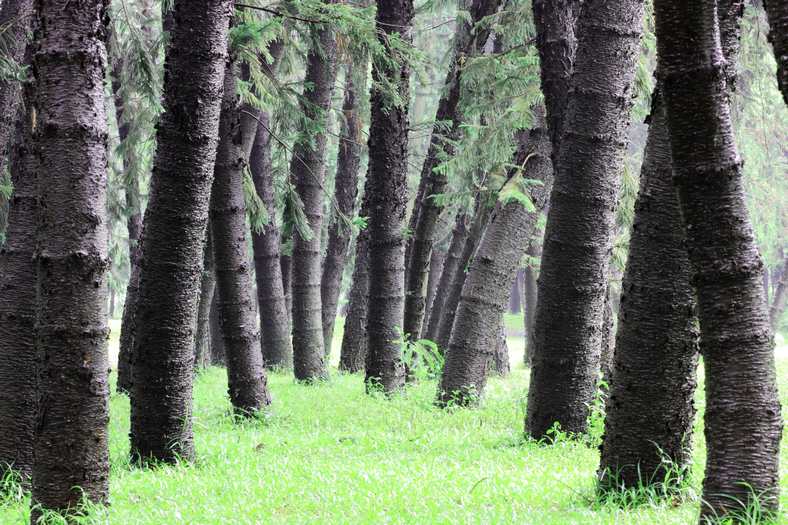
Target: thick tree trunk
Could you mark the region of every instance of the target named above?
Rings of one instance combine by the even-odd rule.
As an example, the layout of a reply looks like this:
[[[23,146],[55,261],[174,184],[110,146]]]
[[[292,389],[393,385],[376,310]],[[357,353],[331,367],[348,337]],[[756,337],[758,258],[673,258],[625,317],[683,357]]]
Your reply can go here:
[[[470,218],[468,214],[460,211],[456,218],[450,245],[442,266],[438,288],[442,292],[437,294],[432,302],[425,331],[421,337],[432,341],[437,341],[441,318],[443,314],[448,293],[461,267],[463,272],[462,260],[465,246],[470,230],[467,224]]]
[[[537,305],[537,281],[535,268],[529,264],[524,271],[523,283],[524,313],[524,332],[525,348],[524,357],[525,365],[530,367],[533,359],[533,338],[535,317],[535,313]],[[540,252],[534,240],[526,253],[532,257],[540,256]]]
[[[405,376],[399,340],[402,336],[404,312],[404,260],[405,252],[404,225],[407,202],[408,117],[410,66],[404,62],[396,66],[375,64],[373,68],[374,83],[386,81],[398,88],[400,101],[395,104],[389,102],[379,88],[373,87],[371,99],[371,119],[369,145],[369,167],[365,190],[369,203],[369,301],[367,331],[366,382],[368,390],[380,388],[388,394],[403,388]],[[406,43],[410,43],[414,11],[413,0],[379,0],[376,18],[376,27],[381,45],[386,46],[389,34],[398,34]]]
[[[305,239],[294,231],[292,292],[293,296],[292,325],[294,365],[294,374],[297,380],[308,382],[324,379],[327,375],[323,335],[321,289],[321,242],[326,146],[327,135],[322,131],[328,124],[327,119],[336,77],[336,62],[337,44],[333,28],[326,26],[315,30],[315,42],[307,57],[306,83],[312,87],[303,93],[305,101],[301,109],[320,131],[313,133],[305,133],[294,148],[290,169],[291,178],[302,201],[312,234],[311,239]]]
[[[247,252],[248,233],[243,185],[244,170],[246,166],[243,149],[243,138],[240,125],[240,108],[236,91],[236,81],[232,59],[225,72],[223,97],[219,131],[219,144],[217,152],[211,197],[210,218],[216,277],[216,287],[227,366],[229,398],[237,415],[253,415],[271,403],[260,345],[260,334],[256,324],[258,318],[253,288],[253,278]]]
[[[528,178],[540,181],[544,185],[532,187],[530,197],[535,209],[532,213],[517,200],[498,203],[473,258],[463,287],[450,338],[438,396],[438,405],[445,405],[450,402],[465,406],[477,402],[483,392],[488,372],[488,365],[495,356],[502,320],[519,264],[533,236],[539,215],[549,199],[552,177],[551,146],[542,109],[537,118],[537,127],[530,132],[526,141],[521,138],[514,165],[522,167],[522,171]],[[514,184],[520,169],[510,175],[509,184]]]
[[[36,410],[35,349],[36,299],[36,268],[32,263],[36,245],[38,194],[36,160],[33,149],[32,137],[34,117],[32,87],[25,87],[25,109],[20,107],[15,132],[15,143],[10,152],[9,166],[14,187],[7,231],[8,239],[0,251],[0,429],[0,479],[4,478],[9,469],[19,472],[26,484],[32,474],[33,458],[33,446]]]
[[[204,252],[204,259],[201,283],[199,305],[195,343],[195,371],[201,368],[205,368],[211,364],[211,335],[210,320],[211,308],[214,300],[216,279],[213,264],[213,250],[212,235],[208,231]]]
[[[607,272],[612,245],[616,203],[626,149],[635,67],[639,53],[644,1],[634,0],[613,3],[600,0],[590,0],[584,3],[577,27],[578,45],[555,172],[555,188],[552,192],[545,235],[539,283],[534,342],[535,348],[528,399],[527,431],[533,437],[540,440],[557,422],[565,433],[583,433],[586,429],[588,412],[595,393],[599,366]]]
[[[78,9],[68,9],[66,0],[41,0],[37,2],[38,18],[37,46],[32,67],[36,81],[35,150],[38,162],[39,217],[36,255],[38,304],[36,330],[38,408],[34,453],[31,524],[36,522],[45,509],[71,514],[83,499],[99,504],[106,503],[109,495],[109,467],[108,446],[109,392],[107,339],[109,331],[107,321],[108,219],[106,209],[108,132],[104,101],[104,80],[106,68],[107,2],[99,0],[81,2]]]
[[[216,155],[229,22],[233,7],[231,1],[174,0],[174,26],[165,63],[164,109],[157,130],[157,149],[150,191],[150,201],[146,211],[137,308],[132,369],[131,438],[132,456],[142,461],[153,460],[173,462],[180,458],[189,461],[194,457],[191,417],[192,401],[193,350],[209,203]]]
[[[778,462],[782,423],[776,385],[773,339],[770,328],[766,302],[761,286],[763,268],[747,213],[742,184],[742,169],[732,130],[724,57],[716,18],[716,2],[711,0],[689,3],[661,0],[654,2],[662,87],[664,91],[675,178],[687,239],[688,253],[697,294],[706,383],[705,435],[708,448],[701,515],[704,520],[740,511],[757,495],[763,511],[777,511],[779,491]],[[721,19],[722,34],[729,38],[732,33]]]
[[[218,304],[219,300],[218,294],[214,290],[209,314],[209,318],[211,345],[211,351],[210,362],[212,366],[226,367],[226,356],[224,342],[221,325],[222,325],[221,315]]]
[[[340,358],[339,369],[346,372],[356,373],[364,370],[367,350],[367,320],[369,285],[369,270],[368,231],[362,230],[357,237],[355,263],[352,285],[349,294],[349,301],[346,316]],[[363,217],[366,212],[366,205],[361,212]]]
[[[340,139],[335,182],[335,203],[339,213],[347,217],[353,217],[355,213],[358,189],[358,174],[361,161],[362,145],[360,144],[362,123],[361,116],[359,112],[360,100],[366,93],[367,66],[364,63],[357,73],[352,66],[347,66],[345,94],[343,106],[344,117]],[[323,336],[326,356],[330,356],[338,303],[347,254],[351,236],[351,228],[335,215],[329,227],[329,234],[323,266],[321,285]]]
[[[407,249],[409,254],[406,281],[406,297],[404,323],[404,332],[416,339],[421,332],[426,305],[425,299],[430,257],[437,231],[438,220],[443,208],[439,205],[434,196],[445,192],[448,185],[446,174],[435,169],[444,157],[451,157],[454,153],[452,144],[459,136],[462,124],[462,118],[459,111],[462,65],[468,57],[482,50],[490,35],[490,26],[475,27],[481,19],[495,13],[503,0],[471,0],[468,8],[470,15],[469,19],[458,19],[454,42],[454,55],[444,85],[444,91],[438,103],[436,122],[441,123],[451,122],[451,129],[445,138],[433,127],[430,143],[421,174],[419,196],[414,207],[415,227]]]
[[[422,326],[422,335],[427,330],[428,324],[439,283],[444,264],[447,256],[447,252],[443,250],[435,248],[433,249],[430,261],[429,274],[427,284],[427,294],[425,303],[427,307],[425,314],[425,322]]]
[[[772,44],[776,61],[778,66],[777,76],[778,84],[783,96],[785,102],[788,104],[788,4],[783,0],[764,0],[764,5],[770,26],[769,39]]]
[[[786,289],[788,286],[788,257],[786,257],[780,276],[779,280],[775,288],[771,305],[769,310],[770,322],[773,333],[777,333],[782,315],[785,310],[788,293],[786,293]]]

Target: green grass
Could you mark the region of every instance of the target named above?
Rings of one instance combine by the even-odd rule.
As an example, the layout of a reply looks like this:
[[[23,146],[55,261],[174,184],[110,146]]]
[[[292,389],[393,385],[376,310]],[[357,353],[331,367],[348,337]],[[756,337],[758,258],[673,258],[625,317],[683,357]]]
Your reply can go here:
[[[330,382],[316,386],[296,385],[289,376],[277,374],[269,378],[274,401],[269,414],[257,421],[237,425],[230,419],[224,370],[210,368],[196,379],[194,431],[198,458],[195,465],[143,470],[128,467],[128,398],[113,394],[111,398],[111,504],[103,521],[124,525],[320,523],[557,524],[687,524],[696,521],[704,452],[700,422],[696,427],[696,451],[692,487],[684,499],[626,507],[596,502],[594,495],[594,478],[598,460],[597,449],[573,441],[544,446],[522,440],[523,409],[528,374],[521,364],[521,349],[512,344],[514,369],[511,377],[491,380],[482,408],[475,410],[445,411],[432,407],[436,384],[428,381],[409,389],[406,396],[390,400],[365,395],[361,377],[333,373]],[[0,525],[28,523],[27,499],[0,506]],[[788,508],[788,443],[782,443],[782,508]],[[788,406],[788,359],[779,359],[779,374],[783,407]]]

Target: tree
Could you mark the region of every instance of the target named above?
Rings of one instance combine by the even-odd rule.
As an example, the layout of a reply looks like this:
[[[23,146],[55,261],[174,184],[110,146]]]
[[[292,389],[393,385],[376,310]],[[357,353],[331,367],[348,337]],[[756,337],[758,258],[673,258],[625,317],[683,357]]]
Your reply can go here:
[[[67,9],[67,0],[39,0],[37,46],[33,59],[36,96],[34,144],[38,165],[38,193],[40,201],[35,263],[38,271],[36,338],[38,399],[34,451],[31,524],[36,522],[44,509],[72,513],[84,498],[99,505],[106,502],[109,495],[108,425],[109,418],[108,337],[107,313],[108,223],[106,207],[108,134],[104,98],[104,83],[106,67],[107,1],[82,1],[78,9]]]
[[[360,112],[360,100],[366,93],[366,80],[368,69],[364,63],[357,72],[350,64],[346,67],[345,94],[342,111],[343,115],[335,181],[335,214],[330,225],[321,281],[323,333],[326,355],[330,355],[341,285],[352,230],[345,221],[355,213],[358,189],[358,174],[361,162],[362,146],[360,142],[362,129],[362,120]]]
[[[565,112],[565,120],[555,165],[555,184],[551,196],[541,264],[534,338],[535,347],[528,398],[527,429],[532,438],[543,438],[556,422],[567,433],[585,432],[589,407],[595,392],[599,366],[608,262],[612,246],[612,232],[620,175],[623,164],[632,98],[631,93],[642,28],[643,2],[636,0],[614,3],[592,0],[584,3],[577,24],[578,47]]]
[[[770,25],[769,38],[772,44],[778,65],[778,69],[777,74],[779,87],[783,95],[784,100],[788,105],[788,6],[784,1],[778,0],[764,0],[764,5]]]
[[[410,68],[405,57],[399,56],[394,64],[373,63],[373,86],[371,98],[371,119],[369,143],[369,166],[365,189],[369,207],[369,304],[367,324],[368,343],[365,380],[368,390],[380,388],[387,393],[393,393],[404,386],[404,369],[401,359],[400,339],[404,313],[404,222],[407,202],[408,116]],[[409,46],[414,13],[413,0],[379,0],[376,18],[376,27],[380,44],[391,51],[395,44]],[[385,81],[397,91],[392,95],[384,92],[381,85]]]
[[[773,332],[776,333],[779,328],[779,323],[786,306],[786,296],[788,296],[786,292],[786,287],[788,287],[788,258],[787,256],[780,272],[780,277],[775,289],[773,296],[772,303],[769,310],[770,322]]]
[[[314,43],[307,56],[306,86],[301,107],[309,122],[308,128],[302,132],[294,148],[290,168],[291,178],[302,201],[304,211],[312,234],[308,239],[298,232],[294,233],[293,240],[292,292],[293,296],[292,322],[294,373],[297,380],[307,382],[324,379],[327,375],[323,334],[321,292],[321,242],[326,146],[325,129],[336,77],[336,62],[337,44],[334,29],[327,25],[322,25],[313,32]]]
[[[452,142],[458,138],[463,121],[459,111],[461,88],[462,66],[468,55],[476,54],[485,46],[490,34],[489,26],[478,25],[481,20],[497,12],[502,0],[471,0],[468,18],[458,17],[457,28],[454,39],[454,55],[447,74],[443,93],[438,104],[436,123],[433,127],[429,147],[422,170],[419,192],[413,213],[416,218],[414,231],[409,243],[408,251],[404,332],[416,339],[421,332],[426,305],[426,288],[430,257],[432,251],[442,206],[436,201],[435,196],[446,191],[448,182],[445,172],[436,169],[444,156],[452,157],[453,151]],[[447,137],[441,137],[437,126],[451,122]]]
[[[36,416],[35,352],[36,296],[36,269],[31,263],[36,248],[38,187],[36,177],[36,164],[32,141],[33,123],[33,86],[26,85],[23,105],[20,109],[15,132],[15,143],[10,152],[9,165],[14,188],[8,225],[8,241],[0,250],[0,429],[0,479],[12,468],[28,482],[32,472],[34,431]]]
[[[211,342],[210,315],[215,293],[216,282],[213,258],[213,248],[212,237],[209,228],[204,249],[203,262],[203,270],[201,279],[199,305],[195,338],[195,370],[211,365]]]
[[[150,459],[172,462],[179,458],[191,460],[194,454],[191,424],[191,406],[194,338],[209,204],[218,137],[218,131],[229,23],[232,7],[231,1],[175,0],[174,8],[175,25],[165,61],[164,110],[157,129],[157,147],[148,205],[145,215],[133,359],[133,392],[131,408],[131,454],[143,461]]]
[[[763,264],[758,253],[743,196],[741,162],[733,139],[726,67],[716,15],[716,2],[709,0],[688,4],[666,0],[655,1],[657,44],[675,177],[697,297],[706,381],[705,435],[708,449],[703,490],[702,519],[713,519],[739,511],[757,494],[762,510],[776,512],[779,492],[778,460],[782,423],[777,393],[772,337],[762,283]]]
[[[363,229],[359,233],[356,240],[355,264],[349,296],[340,357],[339,369],[346,372],[355,373],[364,370],[367,352],[367,318],[369,294],[369,233],[367,229]],[[369,200],[364,196],[360,213],[360,217],[369,217]]]
[[[231,57],[224,75],[224,94],[219,129],[219,144],[216,157],[213,185],[211,193],[210,220],[216,277],[216,288],[227,367],[229,397],[236,413],[243,415],[252,415],[271,403],[260,345],[260,334],[257,328],[257,310],[252,288],[253,279],[247,253],[247,236],[246,211],[243,181],[246,162],[243,150],[243,137],[240,124],[240,108],[237,97],[234,61]]]

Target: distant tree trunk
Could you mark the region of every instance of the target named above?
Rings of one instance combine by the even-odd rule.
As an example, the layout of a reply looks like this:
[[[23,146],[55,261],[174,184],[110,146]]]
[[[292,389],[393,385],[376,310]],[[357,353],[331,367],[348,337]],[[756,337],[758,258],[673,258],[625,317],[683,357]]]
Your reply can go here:
[[[644,1],[628,0],[615,3],[598,0],[587,0],[577,23],[578,44],[555,172],[555,185],[550,201],[539,280],[534,342],[535,346],[528,397],[527,432],[539,440],[558,422],[563,432],[585,433],[589,408],[595,394],[598,375],[606,288],[616,203],[627,140],[635,67],[639,53]]]
[[[482,50],[490,34],[490,26],[476,27],[480,19],[496,13],[503,0],[471,0],[468,7],[470,19],[458,18],[453,59],[448,71],[443,93],[438,104],[436,122],[445,123],[451,121],[451,129],[445,138],[433,127],[430,144],[421,173],[420,196],[414,206],[415,227],[408,248],[409,254],[406,281],[406,294],[404,332],[416,339],[421,332],[425,309],[426,288],[430,257],[437,230],[438,221],[442,208],[433,196],[445,193],[448,183],[445,173],[435,170],[444,154],[450,158],[453,154],[452,141],[459,137],[462,123],[459,107],[462,65],[467,58]]]
[[[778,66],[777,76],[778,84],[783,96],[785,103],[788,104],[788,4],[783,0],[765,0],[763,1],[770,27],[769,36],[769,40],[772,44],[776,61]]]
[[[778,461],[782,424],[776,384],[773,339],[761,283],[763,267],[748,218],[742,185],[741,161],[737,151],[731,125],[726,65],[715,18],[717,2],[710,0],[689,3],[661,0],[655,2],[656,32],[676,185],[687,239],[688,253],[697,293],[706,386],[705,436],[708,448],[701,519],[715,519],[743,509],[757,494],[761,510],[777,512],[779,489]]]
[[[490,371],[500,376],[507,376],[510,372],[510,367],[509,350],[508,346],[506,328],[503,316],[502,315],[496,343],[490,360],[487,366]]]
[[[359,101],[366,93],[366,85],[367,67],[365,63],[356,72],[352,66],[347,66],[345,96],[343,107],[344,118],[342,123],[335,181],[335,204],[341,214],[350,218],[355,214],[358,189],[358,174],[361,161],[362,145],[360,144],[362,123],[359,107]],[[329,227],[329,234],[323,266],[321,285],[323,335],[326,355],[330,356],[338,303],[352,229],[335,215]]]
[[[525,351],[524,355],[525,365],[530,367],[533,356],[533,346],[532,342],[534,329],[535,313],[537,302],[537,285],[536,272],[533,265],[529,264],[524,271],[523,286],[524,326]],[[532,257],[540,255],[536,240],[534,240],[526,253]]]
[[[35,263],[38,270],[37,288],[36,357],[38,400],[34,450],[31,523],[36,523],[45,509],[72,515],[83,498],[100,505],[106,503],[109,495],[108,425],[109,417],[109,390],[107,340],[109,332],[107,320],[108,219],[106,209],[108,133],[104,100],[104,81],[106,69],[107,1],[81,1],[78,8],[68,9],[66,0],[39,0],[37,42],[32,68],[36,85],[35,152],[38,163],[38,193],[40,201]],[[77,56],[80,60],[63,60]]]
[[[194,459],[191,418],[192,400],[193,351],[209,204],[216,154],[229,21],[233,6],[231,1],[174,0],[174,17],[176,21],[165,62],[164,109],[157,130],[157,148],[150,190],[150,201],[145,214],[140,280],[136,313],[136,331],[132,355],[133,393],[131,407],[131,452],[133,457],[144,462],[150,459],[167,462]]]
[[[209,318],[211,345],[211,352],[210,361],[213,366],[226,367],[226,356],[224,342],[221,325],[222,325],[221,315],[218,304],[219,300],[218,294],[214,290],[209,314]],[[211,253],[211,259],[214,257]]]
[[[253,289],[253,278],[247,254],[248,234],[243,179],[246,163],[243,150],[243,138],[240,125],[240,108],[236,91],[234,60],[230,60],[225,72],[223,97],[219,131],[219,145],[217,151],[210,209],[210,226],[212,235],[216,281],[216,287],[227,366],[229,398],[237,415],[252,415],[270,404],[270,400],[260,344],[260,334],[257,328],[258,317]]]
[[[653,97],[648,140],[640,178],[640,189],[636,205],[628,258],[623,284],[614,365],[615,377],[610,386],[599,475],[602,489],[617,490],[665,482],[667,470],[677,467],[683,472],[691,458],[691,435],[695,410],[693,402],[698,358],[698,334],[695,311],[695,294],[690,282],[690,265],[687,255],[678,199],[673,182],[673,169],[664,103],[657,91]],[[680,477],[670,481],[681,483]]]
[[[134,345],[135,327],[135,317],[139,287],[140,268],[139,261],[141,257],[141,247],[134,251],[134,260],[130,261],[130,277],[127,285],[125,302],[121,320],[121,327],[119,341],[119,349],[117,369],[118,376],[116,389],[120,393],[131,395],[132,389],[132,354]]]
[[[450,338],[438,396],[438,405],[444,405],[450,402],[462,405],[474,404],[482,395],[488,373],[488,365],[495,356],[503,316],[520,261],[530,243],[540,213],[549,198],[552,175],[552,165],[550,159],[551,145],[542,108],[537,117],[537,124],[526,140],[521,136],[514,164],[520,168],[509,174],[510,184],[524,172],[529,179],[540,180],[544,185],[532,187],[530,197],[535,209],[530,211],[518,201],[499,202],[482,237],[463,286]]]
[[[363,229],[357,237],[355,263],[352,285],[349,294],[349,300],[345,322],[340,358],[339,369],[346,372],[356,373],[364,370],[367,350],[367,321],[369,281],[368,231]],[[364,205],[361,214],[365,216],[366,210]]]
[[[0,429],[0,479],[4,478],[9,468],[18,472],[27,484],[32,473],[34,431],[36,418],[35,337],[36,311],[36,268],[32,263],[36,245],[38,194],[36,161],[32,140],[34,112],[32,87],[26,85],[24,107],[19,107],[15,133],[15,145],[10,151],[9,166],[14,187],[9,218],[6,243],[0,251]]]
[[[771,305],[769,310],[770,322],[773,332],[776,334],[779,328],[779,325],[781,318],[786,306],[786,288],[788,285],[788,258],[786,256],[779,280],[775,288]]]
[[[450,245],[442,266],[439,282],[437,286],[441,293],[436,295],[430,308],[426,330],[421,337],[432,341],[437,341],[441,318],[444,311],[448,293],[457,273],[461,268],[464,249],[470,232],[467,224],[470,216],[461,210],[457,215]]]
[[[369,301],[367,330],[368,342],[365,380],[368,390],[381,388],[385,393],[393,393],[404,386],[404,368],[401,358],[400,340],[404,314],[404,257],[405,242],[403,229],[407,204],[408,115],[410,67],[405,61],[397,66],[374,64],[373,73],[374,84],[371,99],[371,119],[369,143],[369,167],[365,190],[369,200]],[[411,42],[414,11],[413,0],[379,0],[376,19],[379,42],[386,47],[389,34],[397,34],[407,43]],[[377,84],[385,80],[398,88],[400,101],[396,104],[387,101]]]
[[[302,136],[294,148],[290,169],[291,178],[302,201],[312,234],[311,239],[305,239],[296,231],[293,238],[293,267],[292,290],[293,298],[292,325],[294,364],[294,374],[297,380],[309,382],[326,378],[325,348],[323,339],[322,306],[320,293],[321,275],[321,236],[323,219],[322,215],[324,194],[322,186],[324,181],[327,136],[322,128],[326,127],[336,76],[336,62],[337,44],[334,30],[328,25],[315,30],[315,42],[307,57],[307,68],[305,82],[312,87],[305,90],[302,110],[320,131]]]
[[[209,231],[206,237],[206,242],[204,252],[204,261],[202,274],[199,305],[195,343],[195,371],[200,368],[205,368],[211,364],[211,333],[210,320],[211,308],[214,300],[216,279],[213,264],[213,248],[212,237]]]
[[[288,333],[292,332],[292,304],[293,300],[292,291],[292,255],[283,253],[280,257],[280,267],[285,298],[286,309],[288,317]]]
[[[613,309],[612,304],[610,285],[610,276],[607,277],[608,282],[604,300],[603,311],[602,335],[600,346],[600,369],[602,382],[606,383],[608,390],[612,379],[615,341],[615,313]]]
[[[427,308],[425,312],[425,321],[429,320],[430,315],[442,272],[447,253],[446,251],[435,248],[432,252],[429,269],[429,274],[427,284],[427,294],[425,303]],[[426,321],[422,326],[422,334],[426,331],[428,324]]]

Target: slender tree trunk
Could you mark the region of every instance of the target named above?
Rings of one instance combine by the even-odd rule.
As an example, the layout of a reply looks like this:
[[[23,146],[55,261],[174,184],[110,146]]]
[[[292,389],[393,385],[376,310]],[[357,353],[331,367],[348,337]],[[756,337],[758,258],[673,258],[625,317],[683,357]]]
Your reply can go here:
[[[600,477],[602,489],[634,488],[644,485],[664,483],[667,469],[677,467],[683,472],[691,458],[691,434],[695,410],[693,402],[698,358],[698,332],[696,323],[694,291],[690,283],[690,265],[687,255],[678,199],[673,182],[673,170],[664,104],[658,91],[653,98],[648,140],[640,180],[640,191],[636,205],[626,272],[624,277],[614,364],[615,376],[610,388],[605,425],[605,437],[601,452]],[[670,480],[680,484],[681,477]]]
[[[524,313],[525,365],[530,367],[533,359],[533,339],[536,305],[537,307],[537,284],[536,271],[531,263],[524,270],[523,286],[524,308]],[[526,253],[533,258],[540,255],[539,250],[534,240]]]
[[[292,255],[283,253],[280,257],[280,265],[286,308],[288,319],[288,333],[292,333],[292,314],[293,306],[292,283]]]
[[[403,388],[405,377],[400,345],[404,314],[404,267],[405,241],[403,232],[407,202],[408,117],[410,66],[404,62],[395,66],[374,64],[373,75],[375,83],[386,81],[398,88],[400,101],[391,104],[378,87],[373,86],[371,101],[371,120],[369,144],[369,168],[364,194],[369,198],[369,301],[367,331],[366,382],[368,390],[380,388],[388,394]],[[408,44],[412,41],[411,33],[414,14],[413,0],[379,0],[376,18],[378,37],[382,45],[387,46],[388,34],[396,34]]]
[[[271,403],[260,345],[260,334],[256,324],[258,318],[253,288],[253,278],[247,252],[248,233],[243,185],[244,170],[246,166],[240,122],[240,108],[236,91],[236,80],[234,70],[234,60],[231,59],[225,72],[224,83],[224,93],[219,130],[219,143],[216,159],[213,185],[211,194],[210,225],[212,236],[216,277],[216,291],[222,322],[221,326],[227,365],[229,398],[237,415],[252,415]]]
[[[514,166],[520,166],[528,178],[541,181],[544,185],[532,187],[530,197],[535,209],[531,212],[517,200],[498,203],[478,247],[463,286],[450,338],[438,396],[438,405],[445,405],[450,402],[467,405],[477,402],[483,392],[488,372],[488,365],[495,356],[503,316],[520,261],[530,243],[540,213],[546,204],[550,193],[552,174],[552,165],[550,159],[551,146],[542,109],[537,117],[537,126],[528,135],[528,140],[520,139]],[[508,184],[515,184],[514,178],[520,176],[519,169],[510,174]]]
[[[425,321],[429,321],[432,309],[444,264],[447,255],[446,251],[437,248],[433,250],[430,261],[429,274],[427,284],[427,290],[426,303],[427,309],[425,312]],[[427,330],[428,322],[422,324],[422,335]]]
[[[613,3],[600,0],[590,0],[584,3],[577,27],[578,45],[555,172],[555,188],[552,192],[545,235],[539,283],[534,342],[535,348],[528,399],[527,430],[532,437],[541,439],[557,422],[564,432],[585,433],[589,408],[595,393],[599,366],[607,275],[618,191],[626,148],[635,68],[639,53],[644,1],[634,0]]]
[[[488,370],[500,376],[506,376],[511,372],[510,367],[509,350],[508,346],[506,328],[503,316],[501,316],[497,338],[491,358],[487,365]]]
[[[654,2],[662,87],[664,92],[675,177],[687,239],[688,253],[697,294],[706,383],[705,435],[708,448],[701,514],[703,521],[739,511],[757,495],[764,512],[777,511],[779,491],[778,461],[782,422],[776,388],[773,339],[760,279],[763,268],[747,214],[742,185],[742,168],[733,136],[724,59],[716,16],[716,2],[711,0],[689,3],[660,0]],[[720,20],[723,37],[732,35]]]
[[[775,288],[771,305],[769,310],[770,322],[773,333],[777,333],[782,315],[785,310],[786,304],[786,287],[788,287],[788,257],[786,257],[779,280]]]
[[[211,345],[211,363],[213,366],[226,367],[226,355],[224,343],[224,339],[221,326],[222,326],[221,314],[218,306],[219,300],[218,294],[214,290],[209,314],[209,318]],[[211,259],[214,257],[211,253]]]
[[[521,304],[522,300],[521,295],[521,283],[522,271],[518,270],[510,291],[510,297],[508,305],[508,312],[512,314],[517,314],[521,312]]]
[[[490,26],[476,26],[481,19],[495,13],[503,0],[471,0],[469,7],[470,19],[458,19],[453,60],[450,66],[444,86],[444,91],[438,104],[436,121],[442,123],[451,122],[451,129],[444,139],[433,126],[430,144],[421,174],[420,192],[421,196],[416,202],[414,210],[415,226],[408,248],[409,254],[406,281],[406,294],[404,332],[416,339],[421,332],[426,304],[425,299],[430,257],[437,231],[438,221],[442,208],[433,196],[446,192],[448,184],[446,173],[436,170],[444,155],[450,158],[454,154],[452,142],[459,137],[462,123],[459,107],[462,66],[467,57],[481,51],[490,34]]]
[[[339,369],[346,372],[356,373],[364,370],[367,350],[367,321],[369,282],[368,232],[364,230],[359,233],[356,243],[356,254],[352,285],[349,294],[349,301],[346,316],[340,358]],[[362,207],[362,217],[366,211]]]
[[[777,76],[779,88],[787,105],[788,103],[788,4],[783,0],[765,0],[763,1],[770,27],[769,36],[769,40],[772,44],[776,61],[778,66]]]
[[[197,326],[195,342],[195,371],[200,368],[205,368],[211,364],[211,340],[210,315],[214,297],[216,280],[213,264],[213,250],[212,235],[208,231],[204,252],[204,262],[201,283],[199,306],[197,321]]]
[[[165,63],[164,109],[157,130],[157,148],[143,238],[132,369],[131,438],[131,455],[145,462],[149,459],[172,462],[179,458],[191,460],[194,456],[191,420],[192,396],[193,350],[209,203],[218,138],[218,131],[229,23],[233,5],[230,1],[174,0],[175,23]]]
[[[365,95],[367,68],[365,63],[356,73],[351,66],[347,66],[345,94],[343,109],[344,117],[340,139],[335,182],[335,204],[338,212],[347,217],[353,217],[355,213],[358,189],[358,174],[361,161],[362,145],[360,144],[362,123],[359,107],[359,99]],[[326,356],[330,355],[337,312],[337,308],[351,233],[351,228],[335,215],[329,227],[329,233],[321,283],[322,315],[323,334]]]
[[[108,219],[106,209],[108,133],[104,101],[104,80],[106,68],[107,2],[99,0],[81,2],[78,9],[68,9],[66,0],[38,0],[37,45],[32,68],[36,81],[35,152],[38,162],[39,220],[35,261],[38,271],[37,288],[36,359],[38,399],[34,452],[31,523],[36,523],[44,509],[71,514],[83,499],[99,504],[106,503],[109,495],[109,468],[108,447],[109,393],[107,340],[109,331],[107,321]],[[64,60],[64,57],[81,57],[77,60]]]
[[[442,291],[435,296],[430,309],[426,329],[421,338],[433,341],[437,341],[441,318],[444,311],[448,293],[456,277],[458,271],[465,271],[462,262],[464,250],[470,231],[468,225],[469,215],[463,212],[458,212],[453,231],[451,243],[442,267],[438,289]]]
[[[141,252],[139,248],[133,252],[135,258],[130,261],[130,277],[127,285],[125,302],[121,320],[121,324],[117,370],[118,375],[116,388],[118,392],[131,395],[132,389],[132,354],[134,346],[135,326],[135,317],[139,287]]]
[[[38,196],[36,160],[33,150],[32,136],[34,120],[32,87],[25,86],[24,108],[19,107],[15,133],[15,145],[10,151],[9,166],[14,187],[7,231],[8,240],[0,251],[0,429],[0,479],[4,477],[9,469],[19,472],[26,484],[32,474],[34,433],[36,412],[35,353],[36,295],[36,267],[32,265],[36,244]]]
[[[311,239],[306,239],[294,232],[292,293],[293,297],[292,325],[294,364],[294,374],[297,380],[309,382],[326,378],[327,374],[323,336],[321,290],[321,242],[326,146],[326,134],[322,131],[328,124],[328,115],[336,77],[336,58],[337,48],[336,37],[332,28],[326,26],[316,30],[314,44],[307,57],[307,69],[305,82],[310,86],[304,94],[305,101],[301,109],[320,131],[313,134],[305,133],[294,149],[290,168],[291,178],[302,201],[312,234]]]

